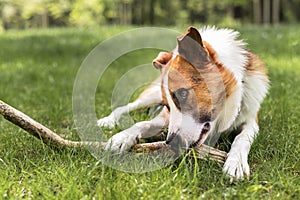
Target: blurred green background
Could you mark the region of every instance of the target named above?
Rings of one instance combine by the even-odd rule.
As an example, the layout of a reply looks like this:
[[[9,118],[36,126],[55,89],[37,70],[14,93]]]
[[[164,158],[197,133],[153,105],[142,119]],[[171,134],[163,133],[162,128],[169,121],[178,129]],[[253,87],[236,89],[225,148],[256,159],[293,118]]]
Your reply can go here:
[[[68,26],[83,27],[105,25],[109,24],[124,25],[155,25],[157,26],[190,24],[199,23],[211,24],[238,25],[247,23],[264,24],[291,23],[299,22],[300,18],[300,0],[294,0],[216,0],[171,0],[173,1],[160,0],[59,0],[0,0],[0,30],[15,28],[22,29],[30,28]]]

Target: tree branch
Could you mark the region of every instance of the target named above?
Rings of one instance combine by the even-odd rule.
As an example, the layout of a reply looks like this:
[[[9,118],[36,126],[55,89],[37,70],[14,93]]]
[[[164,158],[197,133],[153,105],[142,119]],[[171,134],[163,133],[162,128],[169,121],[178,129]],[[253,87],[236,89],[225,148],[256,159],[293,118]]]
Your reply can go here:
[[[104,148],[106,144],[105,142],[98,142],[76,141],[72,141],[64,139],[54,132],[48,128],[37,122],[28,116],[16,109],[11,106],[0,100],[0,114],[4,116],[4,118],[23,129],[35,137],[40,139],[46,144],[52,146],[52,145],[62,147],[60,146],[67,147],[78,147],[93,146],[97,147]],[[197,158],[204,159],[209,158],[218,162],[224,163],[227,157],[227,153],[203,144],[194,148],[195,152],[192,156],[196,156]],[[154,151],[163,148],[169,148],[171,147],[164,142],[155,142],[151,143],[136,144],[132,149],[136,152],[140,153],[148,151]]]

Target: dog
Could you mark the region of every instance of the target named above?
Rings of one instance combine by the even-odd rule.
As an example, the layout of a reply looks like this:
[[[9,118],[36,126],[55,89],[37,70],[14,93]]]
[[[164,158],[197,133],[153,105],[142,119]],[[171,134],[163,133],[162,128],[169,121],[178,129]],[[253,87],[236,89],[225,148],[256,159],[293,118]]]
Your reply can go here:
[[[115,152],[126,152],[142,138],[149,138],[161,132],[162,128],[168,127],[168,133],[166,139],[166,143],[171,145],[175,149],[187,149],[203,143],[214,145],[221,134],[239,130],[239,132],[232,142],[231,147],[223,167],[223,172],[228,175],[237,179],[242,179],[250,175],[250,170],[248,162],[248,155],[252,144],[259,131],[258,120],[257,116],[260,106],[268,91],[269,81],[266,68],[261,59],[246,48],[246,43],[238,39],[239,32],[229,29],[218,29],[214,27],[205,27],[199,30],[194,27],[189,27],[184,34],[177,37],[177,45],[175,49],[169,52],[160,52],[153,62],[155,68],[160,70],[161,74],[149,87],[145,89],[135,101],[124,106],[117,108],[108,116],[98,120],[98,126],[113,128],[123,114],[138,108],[159,104],[164,106],[156,117],[149,121],[138,122],[131,127],[112,136],[105,147]]]

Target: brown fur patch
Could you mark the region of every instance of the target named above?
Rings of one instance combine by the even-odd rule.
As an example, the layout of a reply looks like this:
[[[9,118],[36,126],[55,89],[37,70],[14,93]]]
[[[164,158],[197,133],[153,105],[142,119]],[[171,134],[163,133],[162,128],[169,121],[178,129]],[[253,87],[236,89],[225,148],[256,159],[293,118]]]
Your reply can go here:
[[[155,68],[160,69],[162,69],[169,61],[172,58],[173,52],[160,52],[157,57],[153,60],[153,64]]]
[[[218,61],[216,53],[212,47],[207,42],[203,41],[204,45],[204,46],[209,53],[214,62],[217,66],[222,77],[226,92],[226,97],[229,97],[237,88],[236,89],[237,82],[233,75],[223,64]]]
[[[198,118],[203,116],[205,117],[210,116],[214,106],[213,105],[212,95],[207,85],[208,84],[203,76],[205,75],[199,72],[199,71],[183,58],[181,56],[177,55],[171,62],[169,65],[170,69],[168,76],[168,84],[169,88],[168,88],[171,93],[174,93],[181,88],[190,89],[188,101],[181,107],[183,107],[182,111],[187,112],[193,115]]]
[[[248,52],[248,55],[247,55],[249,59],[248,64],[246,66],[246,74],[249,75],[258,75],[256,74],[266,75],[266,79],[267,77],[267,70],[264,63],[262,62],[258,56],[250,52]]]

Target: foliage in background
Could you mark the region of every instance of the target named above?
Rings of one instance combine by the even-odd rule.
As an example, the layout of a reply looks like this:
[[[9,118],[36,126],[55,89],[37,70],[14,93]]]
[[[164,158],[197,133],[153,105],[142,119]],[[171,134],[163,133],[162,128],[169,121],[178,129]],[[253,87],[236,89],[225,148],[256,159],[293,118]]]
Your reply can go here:
[[[0,0],[0,25],[1,29],[58,26],[83,26],[83,27],[108,24],[115,24],[154,25],[174,25],[190,23],[206,23],[217,24],[222,23],[229,24],[246,23],[253,22],[255,13],[259,13],[265,17],[264,0],[194,0],[174,0],[170,1],[162,0],[65,0]],[[268,6],[268,14],[271,18],[275,12],[278,17],[279,22],[296,22],[300,20],[300,13],[299,15],[300,4],[300,0],[270,0]],[[274,13],[269,10],[274,8],[275,2],[278,2],[278,7]],[[262,18],[257,23],[262,23]],[[272,23],[272,19],[270,21],[266,23]]]
[[[72,5],[71,10],[70,17],[69,19],[71,24],[77,25],[80,26],[94,26],[98,24],[98,23],[102,23],[104,19],[103,18],[102,14],[104,9],[103,3],[98,1],[99,0],[88,0],[90,1],[82,0],[76,0]]]

